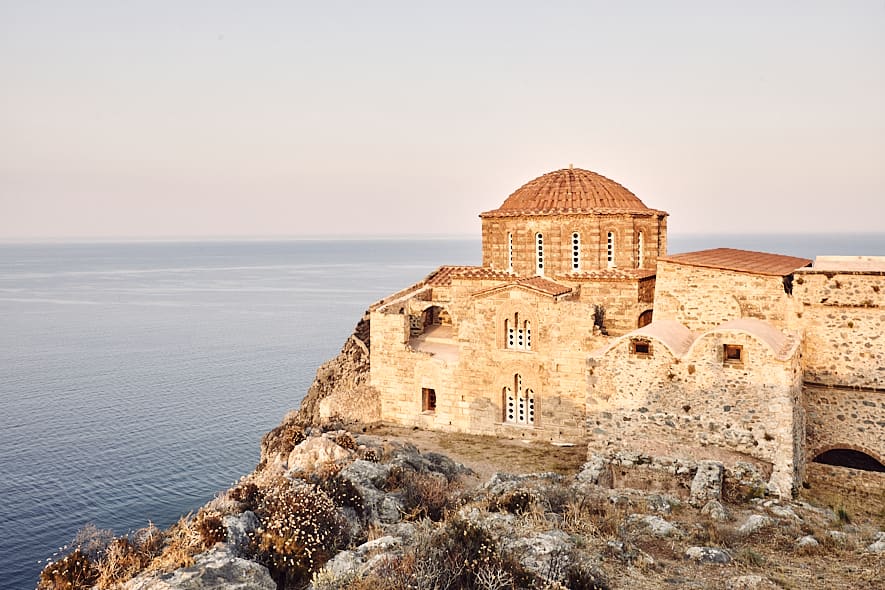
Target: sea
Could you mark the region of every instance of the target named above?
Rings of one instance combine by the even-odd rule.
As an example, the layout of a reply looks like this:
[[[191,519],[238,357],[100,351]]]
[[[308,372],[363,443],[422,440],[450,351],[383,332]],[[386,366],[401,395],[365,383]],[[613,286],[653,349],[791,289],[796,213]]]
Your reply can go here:
[[[370,303],[419,280],[441,264],[480,264],[480,240],[463,238],[375,239],[297,239],[289,240],[0,243],[0,500],[4,506],[0,520],[0,589],[33,589],[43,565],[64,553],[79,529],[89,524],[123,534],[151,523],[164,527],[199,507],[257,465],[261,435],[278,424],[287,411],[297,408],[321,363],[335,356]],[[670,253],[716,247],[737,247],[813,258],[817,254],[885,254],[884,234],[670,235]]]

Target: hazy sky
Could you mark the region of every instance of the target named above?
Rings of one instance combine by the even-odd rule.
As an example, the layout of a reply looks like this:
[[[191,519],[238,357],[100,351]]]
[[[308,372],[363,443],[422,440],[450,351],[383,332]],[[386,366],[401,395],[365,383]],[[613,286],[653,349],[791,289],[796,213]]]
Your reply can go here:
[[[534,177],[572,163],[616,179],[652,207],[669,211],[671,232],[885,231],[885,1],[505,2],[164,1],[0,0],[0,239],[36,237],[287,236],[315,234],[479,233],[478,213],[497,207],[511,192]]]

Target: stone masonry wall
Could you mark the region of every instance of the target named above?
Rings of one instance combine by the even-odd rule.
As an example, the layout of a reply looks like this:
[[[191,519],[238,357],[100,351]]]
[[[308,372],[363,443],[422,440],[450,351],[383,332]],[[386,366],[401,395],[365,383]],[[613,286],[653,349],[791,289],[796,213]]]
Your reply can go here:
[[[728,320],[749,317],[767,320],[782,329],[793,327],[791,297],[785,292],[782,277],[750,274],[660,261],[658,265],[655,289],[655,319],[672,319],[680,322],[693,331],[702,331],[716,326]]]
[[[863,452],[885,464],[885,391],[872,392],[867,390],[810,386],[806,385],[803,390],[807,414],[807,457],[810,462],[819,454],[831,449],[851,449]]]
[[[885,495],[883,491],[885,487],[885,473],[865,471],[816,463],[809,463],[806,472],[806,480],[815,496],[819,498],[823,495],[829,495],[835,498],[850,496],[853,501],[859,504],[863,504],[868,511],[882,514],[885,510]]]
[[[801,447],[803,425],[798,350],[787,362],[775,359],[770,348],[749,334],[712,331],[698,338],[684,358],[676,358],[661,341],[651,338],[652,356],[645,357],[631,353],[630,337],[624,337],[608,349],[592,354],[590,361],[590,389],[587,412],[591,449],[626,448],[657,455],[720,459],[728,463],[748,456],[772,465],[771,485],[782,495],[789,495],[800,479],[804,459]],[[742,345],[747,359],[742,368],[723,364],[722,348],[725,343]]]
[[[885,277],[878,274],[849,274],[816,272],[812,271],[798,271],[792,284],[799,324],[805,333],[804,364],[806,381],[826,385],[885,389]]]
[[[580,233],[580,270],[607,269],[607,235],[610,230],[615,234],[615,263],[618,268],[636,268],[638,260],[638,233],[643,232],[642,268],[654,269],[658,256],[666,252],[666,218],[643,215],[622,214],[618,215],[561,215],[518,217],[486,218],[482,219],[483,266],[503,270],[508,269],[508,231],[513,237],[513,271],[522,276],[536,275],[536,233],[543,233],[545,267],[543,275],[552,277],[572,272],[572,233]]]

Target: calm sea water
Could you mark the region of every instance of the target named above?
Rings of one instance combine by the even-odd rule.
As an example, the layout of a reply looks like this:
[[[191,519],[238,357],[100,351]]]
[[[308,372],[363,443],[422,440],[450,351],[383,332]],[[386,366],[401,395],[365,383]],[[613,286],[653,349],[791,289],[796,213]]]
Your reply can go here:
[[[33,588],[42,563],[87,523],[124,533],[152,521],[165,527],[252,469],[258,459],[260,437],[301,401],[320,363],[335,355],[368,304],[415,281],[440,264],[477,264],[481,257],[479,240],[373,240],[355,241],[16,244],[0,245],[0,494],[5,506],[0,524],[0,588]],[[885,254],[885,235],[766,236],[671,236],[670,252],[728,246],[812,257],[816,254]]]

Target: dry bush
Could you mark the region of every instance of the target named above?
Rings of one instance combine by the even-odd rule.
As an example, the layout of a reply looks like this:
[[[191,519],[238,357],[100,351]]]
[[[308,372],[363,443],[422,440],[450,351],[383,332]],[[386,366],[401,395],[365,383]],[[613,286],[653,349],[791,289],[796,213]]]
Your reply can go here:
[[[298,412],[288,413],[281,424],[264,435],[261,442],[262,456],[263,458],[256,470],[260,470],[265,467],[265,458],[274,456],[278,454],[288,455],[292,450],[297,445],[305,439],[305,435],[303,427],[298,423],[299,419]]]
[[[406,515],[405,520],[413,521],[425,518],[438,522],[443,519],[446,511],[457,503],[457,497],[461,486],[459,481],[448,481],[442,474],[434,473],[421,473],[396,465],[391,468],[383,487],[386,492],[399,491]]]
[[[146,567],[152,556],[137,546],[127,538],[117,538],[110,544],[102,558],[97,564],[99,574],[96,585],[100,590],[109,589],[132,578]]]
[[[219,513],[212,511],[201,511],[195,520],[195,527],[199,534],[203,545],[208,548],[214,546],[216,543],[225,541],[227,536],[222,517]]]
[[[317,485],[326,493],[336,506],[342,508],[346,507],[354,510],[358,517],[362,518],[365,513],[365,504],[364,499],[357,486],[350,479],[343,477],[336,473],[335,475],[318,481]]]
[[[241,511],[249,510],[254,511],[259,498],[259,488],[254,482],[241,482],[230,490],[228,494],[230,498],[239,503]]]
[[[87,555],[79,549],[75,550],[57,561],[49,564],[42,570],[37,586],[37,590],[74,590],[91,588],[98,578],[98,572],[94,565]]]
[[[268,567],[278,584],[284,588],[299,587],[307,582],[341,546],[346,544],[346,524],[332,501],[325,492],[304,482],[289,480],[280,476],[271,487],[264,488],[255,510],[262,522],[262,526],[256,533],[256,556]]]
[[[489,505],[489,511],[494,512],[505,512],[516,515],[522,514],[528,510],[531,505],[535,503],[537,499],[533,493],[524,489],[517,489],[503,494],[490,500]]]
[[[194,526],[194,520],[191,514],[183,516],[165,532],[165,542],[162,552],[145,568],[149,571],[170,572],[182,567],[193,565],[195,555],[202,551],[204,547],[200,533]]]
[[[358,445],[356,441],[352,435],[348,432],[344,431],[335,436],[334,442],[343,448],[353,451],[357,451]]]

